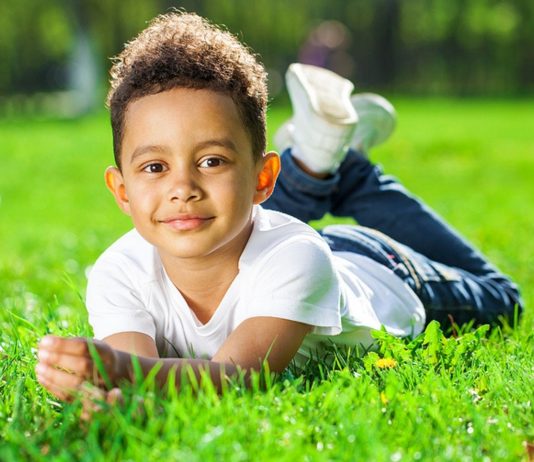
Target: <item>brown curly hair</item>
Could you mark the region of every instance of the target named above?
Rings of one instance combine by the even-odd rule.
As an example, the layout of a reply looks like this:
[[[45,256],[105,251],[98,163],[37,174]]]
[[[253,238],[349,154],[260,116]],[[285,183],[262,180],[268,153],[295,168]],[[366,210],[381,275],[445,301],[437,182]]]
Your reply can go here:
[[[128,104],[142,97],[177,88],[207,89],[227,94],[232,98],[249,133],[255,159],[261,158],[266,147],[266,113],[267,97],[266,72],[253,53],[232,34],[217,27],[195,14],[177,11],[156,17],[133,41],[126,44],[124,49],[113,61],[107,104],[110,110],[115,161],[117,166],[121,167],[120,153],[124,131],[124,119]]]

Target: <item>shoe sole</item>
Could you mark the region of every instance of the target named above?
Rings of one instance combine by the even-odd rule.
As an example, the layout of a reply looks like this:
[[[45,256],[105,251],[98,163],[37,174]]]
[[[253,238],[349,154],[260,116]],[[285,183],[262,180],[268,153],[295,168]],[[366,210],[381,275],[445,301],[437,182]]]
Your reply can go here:
[[[350,125],[356,123],[358,118],[355,110],[350,102],[350,95],[354,87],[351,82],[326,69],[298,63],[294,63],[289,66],[286,76],[286,80],[289,88],[289,93],[297,94],[300,86],[304,91],[313,111],[323,118],[336,125]],[[345,94],[346,98],[339,96]]]
[[[373,93],[361,93],[351,96],[351,103],[359,116],[360,122],[356,129],[352,140],[350,144],[357,149],[364,147],[367,150],[382,143],[392,135],[396,125],[396,112],[393,106],[388,100],[381,96]]]

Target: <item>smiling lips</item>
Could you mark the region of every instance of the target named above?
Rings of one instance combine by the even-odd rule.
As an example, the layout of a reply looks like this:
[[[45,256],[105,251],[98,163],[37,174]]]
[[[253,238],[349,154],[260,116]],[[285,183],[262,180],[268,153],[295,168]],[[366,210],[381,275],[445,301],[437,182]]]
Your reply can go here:
[[[215,218],[213,217],[206,217],[195,215],[182,215],[178,216],[172,217],[159,221],[166,225],[174,230],[181,231],[193,230],[198,228],[209,222]]]

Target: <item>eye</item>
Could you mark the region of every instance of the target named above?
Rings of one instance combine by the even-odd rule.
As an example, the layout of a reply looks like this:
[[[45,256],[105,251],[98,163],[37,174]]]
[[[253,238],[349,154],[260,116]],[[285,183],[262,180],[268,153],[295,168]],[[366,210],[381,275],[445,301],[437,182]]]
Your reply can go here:
[[[225,164],[225,160],[218,157],[210,157],[205,159],[198,165],[202,168],[210,168],[219,167]]]
[[[156,163],[151,163],[147,165],[143,168],[143,171],[149,173],[160,173],[164,171],[165,170],[165,166],[163,164],[155,162]]]

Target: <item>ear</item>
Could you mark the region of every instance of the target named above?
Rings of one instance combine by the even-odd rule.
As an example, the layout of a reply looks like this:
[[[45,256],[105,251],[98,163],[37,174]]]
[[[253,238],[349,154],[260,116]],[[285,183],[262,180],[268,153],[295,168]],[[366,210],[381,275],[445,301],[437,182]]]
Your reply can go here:
[[[275,152],[267,152],[261,161],[262,165],[257,177],[256,191],[254,195],[253,204],[260,204],[269,198],[274,190],[275,184],[281,168],[279,155]]]
[[[105,172],[105,182],[107,187],[113,195],[119,207],[122,211],[128,215],[130,214],[129,200],[127,196],[126,191],[124,180],[122,174],[118,168],[109,166]]]

